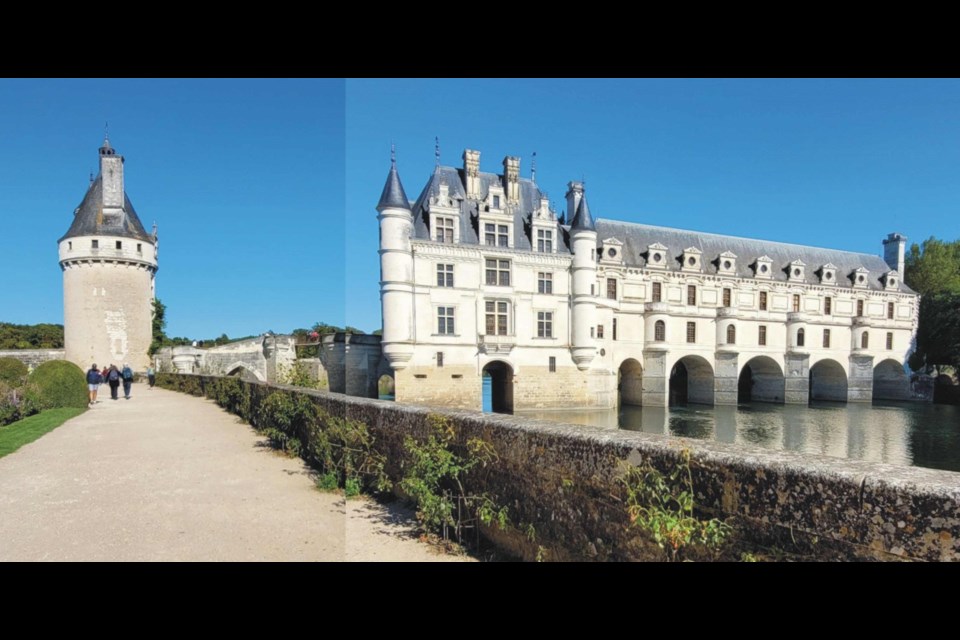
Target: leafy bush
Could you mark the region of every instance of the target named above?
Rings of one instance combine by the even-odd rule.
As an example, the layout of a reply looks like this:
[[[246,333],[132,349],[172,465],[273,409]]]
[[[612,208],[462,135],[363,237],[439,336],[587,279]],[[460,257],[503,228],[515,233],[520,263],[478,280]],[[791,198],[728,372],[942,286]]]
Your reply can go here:
[[[65,361],[49,361],[38,366],[29,377],[29,384],[24,394],[24,402],[36,407],[41,410],[60,407],[70,407],[85,408],[88,404],[88,395],[85,374],[79,367],[72,363]]]
[[[22,362],[14,358],[4,357],[0,359],[0,383],[5,383],[12,387],[17,387],[21,386],[26,382],[29,372],[27,366]]]

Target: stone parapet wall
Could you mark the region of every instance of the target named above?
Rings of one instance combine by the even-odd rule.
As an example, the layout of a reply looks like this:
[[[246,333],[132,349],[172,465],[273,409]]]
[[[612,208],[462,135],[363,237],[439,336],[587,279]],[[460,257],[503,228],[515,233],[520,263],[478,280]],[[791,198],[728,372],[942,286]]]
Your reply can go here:
[[[960,560],[960,474],[949,472],[764,450],[751,447],[547,422],[521,417],[409,405],[243,381],[251,413],[270,392],[305,393],[330,413],[366,423],[375,439],[375,447],[387,456],[387,471],[396,481],[401,475],[405,436],[425,437],[431,414],[443,416],[455,426],[460,444],[479,437],[493,445],[499,460],[468,480],[467,492],[488,492],[508,508],[512,522],[532,524],[537,534],[533,543],[519,531],[487,531],[493,541],[506,550],[531,560],[542,546],[551,560],[632,560],[658,558],[654,547],[637,543],[637,535],[628,526],[620,477],[623,461],[635,464],[647,461],[664,471],[673,470],[683,448],[689,450],[697,505],[706,513],[734,522],[743,542],[771,545],[815,559]],[[161,384],[197,394],[209,393],[215,378],[170,374]]]
[[[14,350],[0,350],[0,358],[12,358],[21,361],[27,366],[29,371],[33,371],[38,365],[51,360],[65,360],[65,349],[26,349],[22,350],[16,349]],[[87,363],[83,368],[85,371],[92,363]]]

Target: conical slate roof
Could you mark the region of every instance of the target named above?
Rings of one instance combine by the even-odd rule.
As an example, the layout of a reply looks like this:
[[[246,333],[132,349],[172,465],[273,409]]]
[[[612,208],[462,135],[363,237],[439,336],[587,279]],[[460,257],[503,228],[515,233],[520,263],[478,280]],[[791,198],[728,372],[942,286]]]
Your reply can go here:
[[[406,196],[397,171],[395,161],[392,161],[390,170],[377,207],[377,211],[382,211],[387,208],[398,208],[410,210],[410,203]]]
[[[585,193],[581,198],[578,207],[571,225],[571,231],[583,230],[592,231],[596,231],[595,224],[588,207]]]
[[[83,200],[76,210],[72,224],[60,241],[73,237],[95,235],[117,236],[153,242],[152,236],[146,232],[134,209],[130,200],[124,193],[124,201],[123,214],[115,224],[104,220],[103,211],[103,199],[102,176],[98,175],[96,179],[91,183]]]

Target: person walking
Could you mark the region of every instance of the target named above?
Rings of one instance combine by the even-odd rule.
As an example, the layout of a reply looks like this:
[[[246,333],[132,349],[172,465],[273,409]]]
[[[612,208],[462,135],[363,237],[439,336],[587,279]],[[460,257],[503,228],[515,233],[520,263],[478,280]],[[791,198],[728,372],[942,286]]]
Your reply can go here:
[[[151,365],[147,370],[147,374],[149,385],[149,389],[153,388],[155,384],[155,371]]]
[[[111,399],[116,400],[118,399],[118,390],[121,378],[120,372],[115,365],[111,364],[108,371],[107,379],[111,392]]]
[[[128,363],[125,363],[121,373],[125,399],[130,400],[131,388],[133,380],[133,373]]]
[[[86,377],[87,377],[89,401],[89,406],[92,406],[97,403],[97,399],[98,387],[102,381],[102,377],[98,369],[96,364],[93,364],[87,373]]]

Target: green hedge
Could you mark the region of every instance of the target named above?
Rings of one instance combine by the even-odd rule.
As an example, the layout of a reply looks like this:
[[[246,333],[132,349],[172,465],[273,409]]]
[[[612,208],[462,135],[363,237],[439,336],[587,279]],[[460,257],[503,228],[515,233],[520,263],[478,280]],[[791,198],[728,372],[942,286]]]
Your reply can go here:
[[[12,387],[20,387],[26,382],[29,372],[28,368],[24,363],[17,359],[8,357],[4,357],[0,359],[0,383],[5,383]]]
[[[29,377],[29,383],[32,389],[28,389],[27,394],[37,405],[41,410],[60,407],[70,407],[85,408],[88,404],[88,391],[84,372],[75,364],[65,361],[49,361],[38,366]]]

